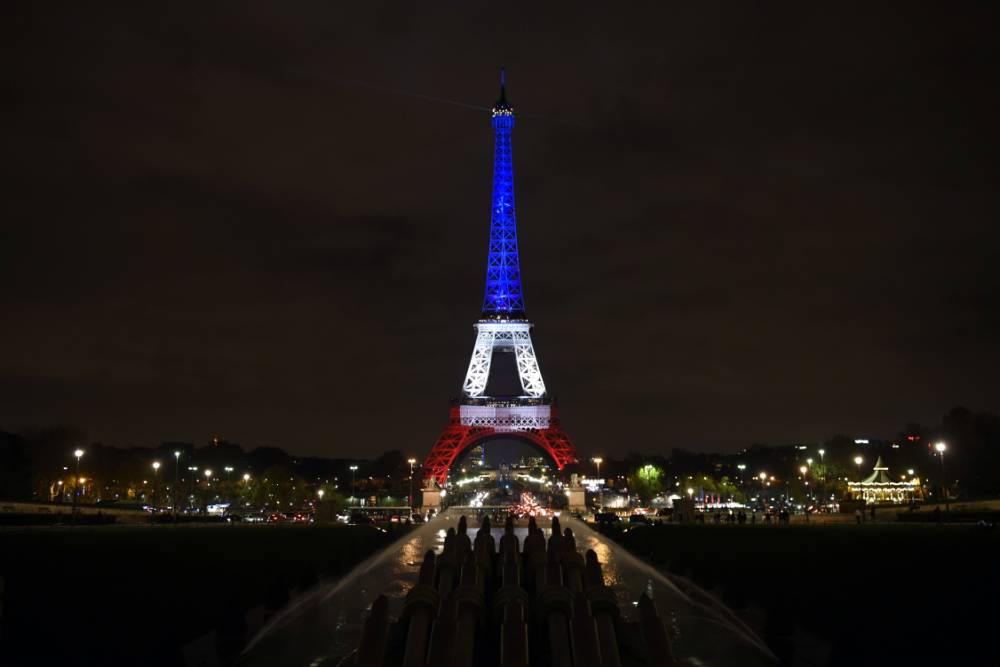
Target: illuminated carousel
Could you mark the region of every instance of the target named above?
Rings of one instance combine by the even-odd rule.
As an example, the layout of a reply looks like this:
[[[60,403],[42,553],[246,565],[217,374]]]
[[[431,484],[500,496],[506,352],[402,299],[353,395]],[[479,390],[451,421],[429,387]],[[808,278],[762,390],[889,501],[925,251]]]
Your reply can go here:
[[[920,491],[919,480],[915,478],[908,481],[895,481],[888,473],[888,467],[883,464],[881,457],[877,458],[872,475],[859,482],[848,482],[849,489],[854,498],[862,500],[867,504],[893,503],[898,504],[907,503],[912,500],[919,499],[921,495]]]

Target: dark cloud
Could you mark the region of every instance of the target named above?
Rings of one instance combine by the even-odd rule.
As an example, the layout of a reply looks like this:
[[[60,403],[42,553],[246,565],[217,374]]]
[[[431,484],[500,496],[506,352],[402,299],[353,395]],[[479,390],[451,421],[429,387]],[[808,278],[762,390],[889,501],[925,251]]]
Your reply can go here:
[[[996,410],[998,246],[993,18],[976,9],[808,5],[609,7],[340,7],[315,3],[176,3],[155,9],[129,3],[24,5],[7,24],[10,66],[6,83],[7,186],[0,243],[0,428],[73,423],[94,437],[121,444],[222,436],[251,445],[272,442],[308,454],[368,453],[391,447],[422,454],[434,439],[468,362],[484,275],[492,144],[488,113],[500,64],[509,69],[509,95],[519,115],[513,141],[525,293],[544,373],[581,448],[608,453],[684,446],[734,448],[754,440],[818,439],[836,431],[885,434],[909,419],[935,420],[954,403]]]

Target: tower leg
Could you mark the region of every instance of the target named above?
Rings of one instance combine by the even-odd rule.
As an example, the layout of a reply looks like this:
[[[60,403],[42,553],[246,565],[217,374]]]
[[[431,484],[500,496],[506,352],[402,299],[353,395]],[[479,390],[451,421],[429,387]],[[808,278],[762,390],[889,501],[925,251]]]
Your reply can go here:
[[[479,329],[473,353],[463,385],[463,391],[468,396],[482,396],[487,384],[491,365],[495,333],[490,330]]]
[[[442,487],[445,483],[449,468],[456,457],[463,451],[467,444],[470,428],[459,424],[449,424],[439,437],[424,463],[423,467],[425,478],[432,478]]]
[[[542,429],[537,432],[540,439],[545,442],[544,447],[553,459],[560,470],[568,464],[578,462],[575,448],[566,432],[558,424],[554,424],[546,429]]]
[[[514,347],[519,377],[523,391],[528,395],[537,398],[544,396],[546,389],[533,348],[530,332],[526,330],[514,332]]]

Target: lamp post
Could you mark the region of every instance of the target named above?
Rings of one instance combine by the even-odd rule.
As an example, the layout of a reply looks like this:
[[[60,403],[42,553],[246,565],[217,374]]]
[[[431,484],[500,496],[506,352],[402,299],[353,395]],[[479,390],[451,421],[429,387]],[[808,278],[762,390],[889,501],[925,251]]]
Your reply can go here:
[[[603,457],[595,457],[591,459],[595,463],[597,470],[597,474],[599,485],[599,507],[603,512],[603,495],[604,481],[601,477],[600,472],[600,467],[603,462]]]
[[[179,503],[178,489],[179,481],[179,461],[181,454],[180,450],[174,450],[175,462],[175,481],[172,496],[173,511],[175,516],[177,515]]]
[[[861,466],[863,462],[863,458],[860,456],[855,456],[853,460],[857,467],[858,475],[858,481],[859,485],[858,488],[858,492],[863,499],[863,494],[861,490],[860,484],[862,480],[861,473]],[[855,499],[857,499],[857,494],[855,494]]]
[[[943,441],[939,441],[934,445],[934,449],[938,452],[941,462],[941,469],[942,473],[941,482],[941,493],[944,498],[946,507],[946,511],[950,511],[950,507],[947,490],[945,484],[946,479],[945,476],[945,469],[944,456],[947,446]]]
[[[209,493],[211,489],[210,483],[211,485],[212,470],[206,468],[203,473],[206,479],[205,509],[206,513],[208,509]]]
[[[194,486],[195,474],[199,468],[196,466],[189,466],[188,470],[191,474],[188,479],[189,483],[189,490],[188,507],[190,507],[191,500],[194,495]]]
[[[80,461],[85,451],[81,449],[77,449],[73,452],[76,459],[76,473],[74,479],[74,485],[73,506],[72,510],[73,518],[73,524],[76,524],[77,505],[80,488],[80,477],[79,475]]]
[[[162,464],[158,461],[154,461],[152,464],[152,468],[154,469],[154,477],[153,500],[153,511],[155,512],[157,506],[158,494],[158,472]]]
[[[249,483],[252,476],[248,473],[244,473],[242,477],[244,484],[242,492],[243,502],[243,514],[245,518],[248,510],[249,504]]]
[[[409,497],[408,506],[412,511],[414,499],[413,480],[413,471],[416,460],[415,458],[409,458],[407,461],[410,467],[409,488]]]
[[[356,472],[359,466],[355,465],[351,465],[350,469],[352,473],[352,489],[351,496],[352,502],[355,498],[356,486]]]

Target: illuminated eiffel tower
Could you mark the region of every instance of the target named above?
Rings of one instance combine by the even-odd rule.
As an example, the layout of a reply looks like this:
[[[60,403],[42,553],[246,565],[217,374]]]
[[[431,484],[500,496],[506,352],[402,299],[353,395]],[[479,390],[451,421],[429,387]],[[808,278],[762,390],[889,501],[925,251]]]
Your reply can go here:
[[[451,408],[449,422],[424,462],[424,476],[444,485],[451,464],[466,450],[489,439],[503,437],[525,441],[549,455],[558,468],[577,461],[575,448],[560,424],[545,385],[534,350],[530,333],[533,324],[526,318],[519,263],[514,197],[511,134],[514,123],[514,111],[506,100],[504,73],[501,69],[500,96],[492,111],[492,125],[495,135],[494,171],[490,237],[482,315],[474,326],[477,332],[473,353],[463,385],[463,398]],[[512,354],[519,385],[517,389],[488,396],[495,359],[508,360]]]

